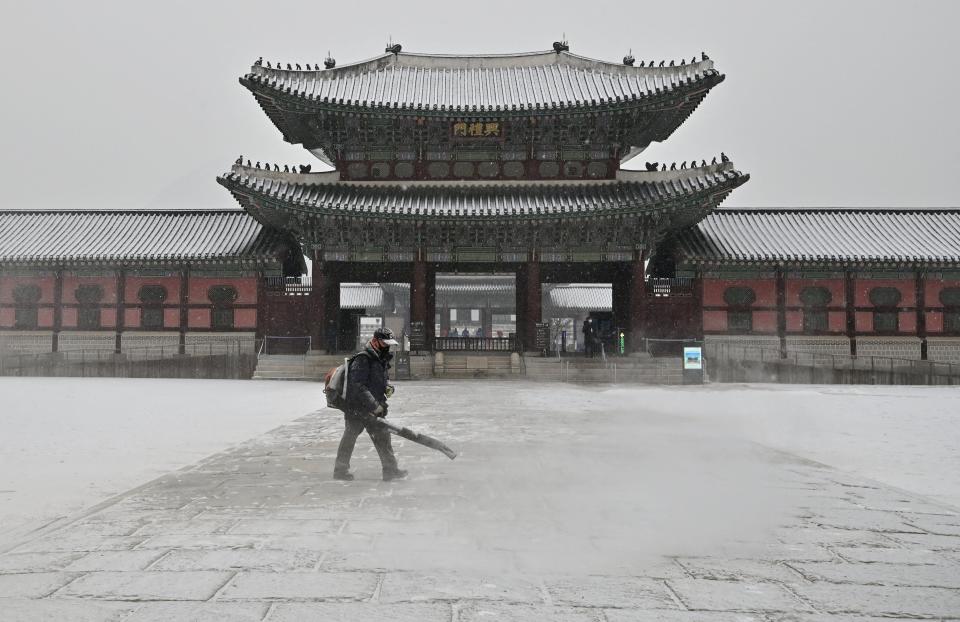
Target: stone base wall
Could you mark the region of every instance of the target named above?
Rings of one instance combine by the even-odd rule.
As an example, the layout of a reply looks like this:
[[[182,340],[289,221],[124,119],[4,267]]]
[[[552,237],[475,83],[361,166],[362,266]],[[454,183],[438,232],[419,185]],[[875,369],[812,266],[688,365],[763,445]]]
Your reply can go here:
[[[944,362],[960,364],[960,337],[928,337],[927,342],[927,354],[930,361]]]
[[[788,352],[804,352],[845,356],[850,354],[850,340],[844,336],[786,336],[786,347]]]
[[[251,332],[247,333],[233,332],[229,333],[186,333],[185,338],[185,354],[203,355],[231,353],[255,353],[255,333]]]
[[[52,351],[52,331],[1,331],[0,336],[0,356],[48,353]]]
[[[168,357],[178,354],[179,349],[179,333],[173,332],[123,332],[121,339],[121,351],[132,359],[138,359]]]
[[[921,360],[921,339],[917,337],[857,337],[857,356],[872,356],[914,360]]]
[[[59,334],[58,341],[58,351],[63,352],[86,350],[115,352],[116,337],[116,333],[112,331],[64,331]]]
[[[779,337],[775,335],[706,335],[704,338],[705,344],[709,345],[720,344],[728,344],[751,348],[764,348],[779,349]]]

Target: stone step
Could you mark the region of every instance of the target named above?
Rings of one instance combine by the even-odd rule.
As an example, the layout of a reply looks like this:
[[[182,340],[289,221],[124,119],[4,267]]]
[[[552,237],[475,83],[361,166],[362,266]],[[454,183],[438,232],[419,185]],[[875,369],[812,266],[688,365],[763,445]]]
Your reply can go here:
[[[572,357],[559,360],[555,357],[528,357],[524,358],[525,374],[528,379],[546,381],[561,381],[579,383],[623,383],[661,385],[683,384],[683,377],[680,359],[674,358],[653,358],[648,356],[612,357],[606,363],[601,359]]]
[[[529,361],[525,361],[525,366],[527,370],[559,371],[561,368],[573,370],[601,370],[614,369],[625,371],[645,371],[672,370],[681,371],[680,361],[672,361],[668,363],[661,364],[657,363],[634,363],[632,364],[612,363],[608,365],[598,364],[578,364],[572,363],[569,365],[533,363]]]
[[[266,371],[258,370],[254,372],[253,379],[291,380],[317,380],[318,378],[301,374],[282,371]]]

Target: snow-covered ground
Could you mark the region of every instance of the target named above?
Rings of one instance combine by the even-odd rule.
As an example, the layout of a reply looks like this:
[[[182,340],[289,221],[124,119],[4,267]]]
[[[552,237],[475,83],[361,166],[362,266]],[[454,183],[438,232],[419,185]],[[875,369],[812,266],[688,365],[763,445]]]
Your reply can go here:
[[[72,513],[276,427],[323,406],[321,389],[316,383],[209,380],[171,380],[72,378],[0,378],[0,543],[26,530]]]
[[[735,384],[694,387],[618,387],[587,393],[575,387],[560,387],[559,392],[527,397],[561,404],[564,410],[581,409],[596,411],[622,410],[624,404],[630,404],[638,411],[672,416],[679,427],[692,426],[705,433],[737,436],[952,505],[960,508],[960,389],[946,387]]]
[[[322,395],[316,383],[227,381],[1,378],[0,383],[0,542],[124,491],[297,418],[322,406]],[[585,426],[585,417],[620,417],[634,413],[653,415],[644,422],[681,440],[687,435],[751,440],[960,507],[960,391],[948,388],[745,385],[717,385],[705,387],[591,387],[516,382],[497,385],[500,390],[515,391],[521,403],[546,406],[566,419]],[[443,400],[445,395],[476,394],[477,413],[454,413],[458,417],[483,417],[483,383],[466,381],[401,384],[396,417],[414,426],[417,403]],[[667,446],[661,456],[679,464],[683,458]],[[544,431],[543,442],[549,443],[549,431]],[[336,421],[335,411],[325,411]]]

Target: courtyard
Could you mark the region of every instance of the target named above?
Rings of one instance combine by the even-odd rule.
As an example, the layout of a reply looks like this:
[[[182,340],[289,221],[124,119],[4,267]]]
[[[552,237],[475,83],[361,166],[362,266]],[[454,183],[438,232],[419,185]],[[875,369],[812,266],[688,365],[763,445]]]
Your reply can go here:
[[[3,470],[4,527],[0,541],[0,606],[3,620],[640,620],[868,620],[873,617],[960,619],[960,421],[950,389],[734,385],[685,388],[599,387],[513,382],[424,382],[399,384],[390,419],[444,440],[461,454],[455,461],[402,439],[393,439],[408,480],[384,483],[370,439],[360,438],[353,462],[355,482],[332,481],[331,467],[342,427],[337,411],[319,409],[319,385],[311,383],[33,379],[2,379],[5,400]],[[75,439],[97,437],[96,453]],[[70,484],[80,471],[85,482],[79,491]],[[184,409],[197,396],[206,408]],[[138,400],[104,399],[135,392]],[[68,412],[58,405],[66,398],[76,406]]]

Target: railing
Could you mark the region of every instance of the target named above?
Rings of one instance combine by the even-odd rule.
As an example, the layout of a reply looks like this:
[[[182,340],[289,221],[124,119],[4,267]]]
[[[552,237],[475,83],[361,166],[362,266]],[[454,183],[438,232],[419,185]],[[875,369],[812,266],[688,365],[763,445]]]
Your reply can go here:
[[[694,293],[694,287],[696,280],[692,277],[675,277],[671,278],[649,278],[646,282],[646,288],[647,296],[653,298],[678,297],[692,297]]]
[[[518,351],[516,338],[506,337],[434,337],[434,351],[466,351],[489,352],[513,352]]]
[[[272,277],[265,277],[265,290],[268,295],[283,295],[296,296],[309,295],[312,291],[312,277],[308,276],[284,277]]]
[[[784,363],[799,367],[806,367],[838,371],[865,372],[876,375],[884,373],[891,382],[898,377],[909,377],[915,379],[925,379],[928,384],[934,379],[960,379],[960,364],[955,363],[876,356],[856,356],[841,354],[795,351],[782,352],[779,348],[708,342],[705,349],[705,360],[712,364],[733,361],[748,361],[764,363]]]
[[[683,348],[685,344],[693,346],[697,345],[702,346],[703,342],[702,339],[692,338],[642,338],[642,347],[644,352],[652,356],[681,356],[683,352]]]
[[[5,354],[0,355],[0,376],[160,377],[249,378],[255,363],[254,344],[250,339],[221,340],[185,344],[181,353],[180,343],[162,344],[125,348],[120,354],[111,349],[79,349],[54,352]]]
[[[307,354],[312,348],[312,336],[264,336],[259,342],[257,350],[258,357],[265,355],[288,354]]]

